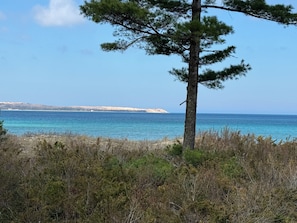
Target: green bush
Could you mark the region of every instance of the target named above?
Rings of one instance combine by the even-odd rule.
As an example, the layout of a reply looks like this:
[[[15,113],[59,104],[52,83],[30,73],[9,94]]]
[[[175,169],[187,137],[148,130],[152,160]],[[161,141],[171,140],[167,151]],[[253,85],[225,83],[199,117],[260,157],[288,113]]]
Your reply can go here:
[[[231,178],[237,178],[242,177],[244,173],[243,169],[240,165],[236,157],[234,156],[230,158],[229,159],[222,163],[222,167],[223,173],[227,176]]]
[[[186,163],[191,165],[196,166],[200,165],[209,158],[209,154],[207,152],[200,149],[190,150],[192,149],[186,149],[183,155]]]
[[[4,129],[3,124],[4,121],[0,121],[0,136],[6,135],[7,131],[8,130]]]
[[[7,131],[3,126],[3,122],[5,121],[0,121],[0,144],[2,140],[3,141],[6,137]]]
[[[179,142],[177,143],[172,144],[174,145],[167,146],[167,150],[169,155],[174,156],[181,156],[183,152],[183,147],[181,143]]]
[[[150,181],[154,182],[155,185],[158,185],[163,184],[164,180],[172,173],[173,168],[172,164],[168,161],[160,157],[158,157],[152,154],[149,154],[138,158],[130,160],[126,165],[126,168],[130,171],[136,175],[142,174],[141,178],[144,176],[149,176],[150,180]]]
[[[9,136],[6,135],[6,131],[3,127],[2,123],[4,122],[0,121],[0,183],[0,222],[6,223],[10,222],[14,222],[19,213],[25,208],[24,203],[25,198],[22,190],[21,185],[24,180],[23,172],[26,171],[24,160],[20,155],[21,150],[19,145],[15,137]]]

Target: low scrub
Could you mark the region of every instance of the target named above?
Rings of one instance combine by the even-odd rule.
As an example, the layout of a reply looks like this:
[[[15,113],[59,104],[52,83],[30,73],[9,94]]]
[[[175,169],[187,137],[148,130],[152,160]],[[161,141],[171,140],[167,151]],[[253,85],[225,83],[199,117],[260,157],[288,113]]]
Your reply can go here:
[[[20,137],[4,134],[6,139],[0,142],[1,157],[0,162],[0,222],[121,222],[134,223],[161,222],[215,222],[247,222],[297,222],[297,144],[295,140],[277,143],[270,138],[258,137],[225,130],[221,132],[203,132],[196,139],[197,150],[184,150],[178,141],[170,144],[162,142],[136,141],[98,138],[74,135],[29,135]]]

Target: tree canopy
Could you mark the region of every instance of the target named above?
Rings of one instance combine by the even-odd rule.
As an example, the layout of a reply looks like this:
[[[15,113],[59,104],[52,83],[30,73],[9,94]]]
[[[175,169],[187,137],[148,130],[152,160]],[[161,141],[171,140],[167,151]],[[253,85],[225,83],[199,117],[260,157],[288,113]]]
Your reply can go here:
[[[221,10],[240,13],[286,25],[297,25],[297,13],[292,13],[293,7],[280,4],[272,5],[267,4],[265,0],[224,0],[220,1],[212,0],[122,0],[91,0],[84,3],[81,7],[81,12],[88,18],[97,23],[107,23],[115,27],[114,36],[118,38],[115,41],[101,44],[102,49],[106,51],[124,51],[133,45],[145,50],[148,55],[179,55],[185,64],[185,67],[174,68],[169,72],[179,80],[187,83],[186,116],[184,138],[184,148],[194,148],[196,128],[196,122],[198,83],[202,84],[209,88],[218,89],[223,88],[223,82],[230,79],[236,79],[244,75],[252,68],[241,59],[237,64],[225,65],[226,67],[221,70],[215,70],[210,66],[217,63],[223,63],[224,60],[235,53],[236,46],[227,46],[224,36],[234,33],[233,28],[221,21],[214,15],[208,15],[207,10],[211,8]]]

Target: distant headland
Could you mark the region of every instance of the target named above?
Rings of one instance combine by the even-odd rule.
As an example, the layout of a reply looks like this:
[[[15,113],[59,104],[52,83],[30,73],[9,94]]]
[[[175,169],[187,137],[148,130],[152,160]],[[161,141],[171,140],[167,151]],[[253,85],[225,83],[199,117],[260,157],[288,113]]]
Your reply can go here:
[[[158,108],[139,108],[125,107],[103,106],[53,106],[37,104],[33,104],[21,102],[0,102],[0,109],[5,110],[23,110],[44,111],[79,111],[100,112],[132,112],[153,113],[168,113],[166,110]]]

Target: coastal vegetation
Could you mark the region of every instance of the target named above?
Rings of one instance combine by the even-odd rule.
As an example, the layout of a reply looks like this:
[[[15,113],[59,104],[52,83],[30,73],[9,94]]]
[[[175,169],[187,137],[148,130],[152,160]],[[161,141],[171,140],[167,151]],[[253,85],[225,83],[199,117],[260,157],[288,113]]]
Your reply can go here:
[[[8,135],[1,122],[0,158],[0,222],[125,222],[129,223],[168,222],[182,222],[186,223],[203,222],[297,222],[297,140],[276,142],[269,138],[245,135],[225,129],[220,132],[204,132],[196,137],[194,150],[183,150],[182,142],[165,140],[157,141],[130,141],[125,139],[91,138],[86,136],[66,134],[39,135],[29,134],[21,136]]]
[[[4,127],[3,125],[3,121],[0,121],[0,137],[5,136],[7,132],[7,131]]]

